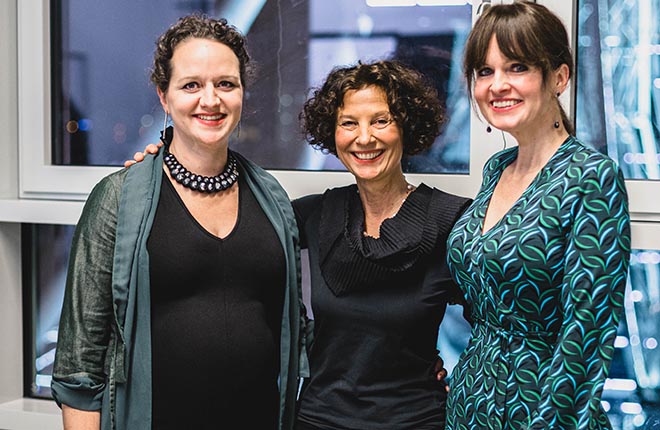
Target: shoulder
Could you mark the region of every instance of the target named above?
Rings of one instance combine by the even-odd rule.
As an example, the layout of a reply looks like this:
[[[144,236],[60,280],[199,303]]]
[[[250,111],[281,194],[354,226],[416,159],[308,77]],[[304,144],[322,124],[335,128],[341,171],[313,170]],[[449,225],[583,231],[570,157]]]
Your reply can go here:
[[[314,211],[320,209],[321,204],[323,196],[320,194],[314,194],[298,198],[292,201],[292,205],[296,214],[297,218],[304,220]]]
[[[623,181],[623,176],[618,164],[606,155],[586,145],[575,137],[571,137],[566,147],[567,155],[566,159],[567,161],[567,176],[571,179],[578,181],[584,186],[589,186],[588,181],[595,180],[599,182],[610,180]]]
[[[122,190],[127,173],[127,169],[122,169],[105,177],[94,186],[85,203],[83,210],[77,223],[76,234],[80,235],[86,232],[109,234],[114,234],[116,224],[120,206]]]
[[[583,164],[587,169],[612,168],[618,170],[618,165],[608,156],[600,152],[593,148],[586,145],[581,141],[575,137],[571,137],[568,148],[571,154],[570,161],[574,164]]]
[[[453,223],[466,209],[471,204],[472,199],[465,197],[451,194],[436,188],[431,188],[431,200],[433,203],[433,207],[437,208],[439,212],[444,219]],[[420,187],[426,187],[426,184],[420,184]]]
[[[357,187],[354,185],[340,187],[328,189],[322,194],[314,194],[302,197],[297,199],[292,202],[297,219],[304,222],[313,214],[321,212],[323,206],[340,208],[343,211],[345,199],[352,194],[357,193]]]
[[[358,192],[357,187],[355,184],[345,186],[326,189],[322,196],[322,200],[335,199],[343,199],[349,196]]]
[[[118,206],[119,196],[129,170],[130,169],[124,168],[101,179],[93,188],[87,200],[86,205],[95,204],[107,204],[116,203]]]
[[[107,190],[112,189],[118,190],[122,187],[125,180],[130,170],[129,168],[123,168],[108,175],[99,181],[95,187],[96,188]]]

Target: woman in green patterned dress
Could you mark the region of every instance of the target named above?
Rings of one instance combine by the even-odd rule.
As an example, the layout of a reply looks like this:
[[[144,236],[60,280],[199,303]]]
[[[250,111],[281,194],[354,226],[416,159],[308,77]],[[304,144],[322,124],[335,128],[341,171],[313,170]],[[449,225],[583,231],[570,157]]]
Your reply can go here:
[[[573,136],[572,127],[557,98],[565,90],[574,69],[566,31],[560,20],[543,6],[525,2],[490,7],[476,22],[467,43],[464,64],[470,94],[490,126],[512,134],[519,146],[496,153],[486,164],[480,193],[452,230],[448,243],[450,269],[470,305],[473,324],[470,341],[454,371],[448,407],[448,429],[611,429],[599,400],[614,350],[613,346],[623,302],[630,246],[629,220],[624,180],[617,165],[609,158],[585,146]]]

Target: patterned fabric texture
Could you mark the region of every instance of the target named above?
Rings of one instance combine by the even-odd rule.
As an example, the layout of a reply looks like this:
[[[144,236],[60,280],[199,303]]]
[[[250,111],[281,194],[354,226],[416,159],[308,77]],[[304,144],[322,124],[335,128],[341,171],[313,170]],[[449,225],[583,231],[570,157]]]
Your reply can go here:
[[[451,272],[471,306],[473,324],[470,341],[453,372],[448,409],[447,429],[610,429],[610,424],[600,404],[600,398],[614,350],[613,345],[623,304],[630,249],[630,232],[626,193],[622,175],[613,161],[569,136],[510,210],[489,231],[482,233],[484,219],[491,196],[503,170],[516,159],[518,148],[502,151],[490,159],[485,168],[482,187],[475,200],[456,224],[448,240],[448,257]]]

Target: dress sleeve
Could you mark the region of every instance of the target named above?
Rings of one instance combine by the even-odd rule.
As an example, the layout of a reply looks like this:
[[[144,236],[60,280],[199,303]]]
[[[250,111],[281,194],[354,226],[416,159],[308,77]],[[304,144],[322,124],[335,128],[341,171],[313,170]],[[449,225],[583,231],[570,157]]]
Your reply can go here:
[[[598,414],[603,387],[614,352],[613,346],[623,305],[630,251],[630,231],[627,198],[623,177],[617,166],[608,158],[578,180],[579,191],[575,200],[570,202],[572,217],[570,230],[567,238],[561,296],[564,320],[557,341],[548,375],[543,384],[538,410],[532,417],[530,429],[587,429]]]
[[[71,247],[64,300],[59,326],[57,346],[51,387],[53,396],[59,405],[64,404],[80,410],[100,410],[106,378],[104,364],[114,317],[112,302],[112,278],[115,237],[120,186],[117,175],[111,175],[100,182],[90,194],[76,228]]]
[[[305,226],[308,218],[314,210],[320,206],[322,199],[322,195],[318,194],[305,196],[294,200],[293,199],[292,204],[294,211],[299,232],[300,244],[301,249],[305,249],[308,247],[307,242],[307,238]]]

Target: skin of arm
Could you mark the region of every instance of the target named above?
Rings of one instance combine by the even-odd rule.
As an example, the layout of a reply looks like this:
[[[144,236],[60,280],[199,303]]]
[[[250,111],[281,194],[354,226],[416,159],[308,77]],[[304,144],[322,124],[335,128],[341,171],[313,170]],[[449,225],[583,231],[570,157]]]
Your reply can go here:
[[[75,409],[63,404],[62,406],[63,426],[63,430],[100,430],[100,411],[86,411]]]

